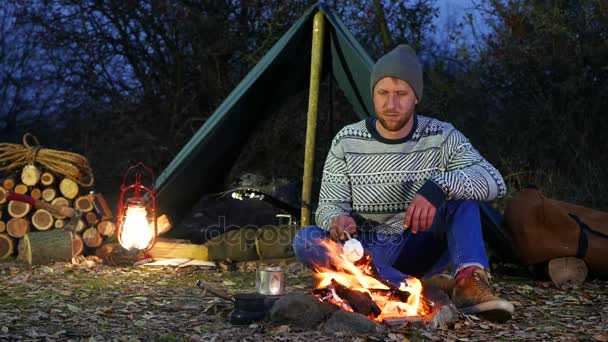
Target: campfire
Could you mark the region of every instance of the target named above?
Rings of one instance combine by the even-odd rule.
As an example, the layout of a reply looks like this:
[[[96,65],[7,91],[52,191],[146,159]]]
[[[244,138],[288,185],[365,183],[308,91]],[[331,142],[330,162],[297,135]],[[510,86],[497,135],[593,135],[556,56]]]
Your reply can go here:
[[[317,282],[313,295],[322,301],[334,304],[346,311],[357,312],[367,316],[375,321],[380,322],[390,319],[412,317],[425,317],[431,310],[432,303],[422,297],[422,284],[417,278],[406,278],[398,287],[380,279],[373,265],[371,256],[367,253],[358,261],[354,263],[348,260],[341,252],[341,245],[331,240],[326,240],[321,242],[327,250],[331,260],[332,268],[327,268],[316,264],[314,276]]]

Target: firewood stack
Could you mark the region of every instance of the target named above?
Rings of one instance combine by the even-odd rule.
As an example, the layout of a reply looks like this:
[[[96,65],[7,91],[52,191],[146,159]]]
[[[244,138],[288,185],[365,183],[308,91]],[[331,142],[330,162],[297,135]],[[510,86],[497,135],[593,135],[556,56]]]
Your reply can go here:
[[[64,237],[53,240],[49,234],[45,240],[42,236],[35,239],[30,238],[29,242],[32,248],[36,247],[32,244],[42,238],[40,242],[45,244],[54,243],[59,250],[61,244],[69,243],[72,250],[72,257],[82,254],[85,246],[92,250],[101,246],[104,241],[115,234],[115,224],[111,216],[98,214],[89,191],[70,178],[59,176],[50,171],[42,169],[40,166],[26,165],[21,171],[5,177],[0,185],[0,207],[4,208],[0,213],[0,258],[13,255],[19,239],[23,239],[28,233],[57,230],[62,231],[70,219],[58,213],[45,209],[32,207],[29,203],[17,201],[6,201],[9,191],[30,196],[35,199],[56,205],[68,206],[82,210],[82,217],[75,221],[74,230],[70,235],[71,241],[66,240],[66,234],[53,234]],[[20,253],[19,258],[26,258]]]
[[[19,253],[18,258],[31,262],[40,256],[49,261],[56,260],[68,261],[73,257],[82,254],[85,248],[95,249],[115,233],[115,228],[110,210],[101,196],[92,196],[89,191],[94,183],[93,170],[84,156],[71,152],[42,148],[36,138],[30,134],[24,134],[23,144],[0,143],[0,259]],[[29,196],[34,199],[36,205],[7,198],[10,192]],[[76,221],[64,215],[75,210],[56,210],[66,208],[79,208],[82,214]],[[66,225],[72,228],[68,232]]]

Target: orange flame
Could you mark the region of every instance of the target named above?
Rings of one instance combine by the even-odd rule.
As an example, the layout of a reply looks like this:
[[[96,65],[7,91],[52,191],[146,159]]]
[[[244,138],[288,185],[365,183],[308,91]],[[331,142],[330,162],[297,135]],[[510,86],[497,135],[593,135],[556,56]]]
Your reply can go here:
[[[324,267],[319,265],[315,265],[315,272],[313,275],[317,281],[316,288],[321,289],[325,288],[331,285],[332,280],[352,290],[368,293],[381,310],[381,314],[373,319],[377,321],[381,321],[387,318],[403,317],[408,316],[421,316],[425,315],[424,309],[421,303],[422,296],[421,294],[422,286],[420,281],[415,278],[405,279],[400,285],[399,290],[411,293],[406,302],[393,299],[388,292],[383,290],[390,290],[390,288],[375,278],[369,275],[369,265],[364,265],[359,267],[351,262],[342,254],[340,245],[332,240],[325,240],[320,243],[327,249],[330,259],[330,263],[336,267],[338,271]],[[339,300],[333,298],[329,301],[340,306]]]

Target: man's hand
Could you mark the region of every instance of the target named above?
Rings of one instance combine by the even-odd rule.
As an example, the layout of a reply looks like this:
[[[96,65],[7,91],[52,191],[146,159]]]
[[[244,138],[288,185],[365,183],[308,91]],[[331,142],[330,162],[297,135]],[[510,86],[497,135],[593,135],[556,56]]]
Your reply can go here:
[[[335,241],[342,240],[346,240],[347,238],[345,231],[352,235],[356,232],[357,227],[355,222],[353,218],[347,215],[337,215],[332,218],[330,222],[330,227],[329,231],[331,239]]]
[[[409,206],[406,211],[405,221],[404,224],[406,228],[411,227],[412,233],[416,234],[420,228],[423,231],[431,227],[436,213],[436,209],[434,205],[429,202],[424,196],[417,194],[412,200]]]

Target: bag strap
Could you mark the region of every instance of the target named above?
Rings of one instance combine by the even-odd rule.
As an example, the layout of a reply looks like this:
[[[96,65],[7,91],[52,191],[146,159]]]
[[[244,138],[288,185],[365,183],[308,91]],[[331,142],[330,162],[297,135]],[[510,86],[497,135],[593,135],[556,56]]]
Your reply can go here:
[[[578,244],[577,257],[582,258],[586,256],[588,248],[588,238],[587,234],[590,233],[600,237],[608,239],[608,235],[598,231],[592,229],[587,225],[583,222],[582,222],[578,216],[571,213],[567,214],[578,224],[580,228],[580,232]]]

